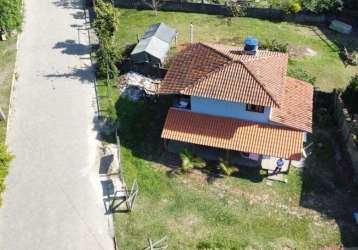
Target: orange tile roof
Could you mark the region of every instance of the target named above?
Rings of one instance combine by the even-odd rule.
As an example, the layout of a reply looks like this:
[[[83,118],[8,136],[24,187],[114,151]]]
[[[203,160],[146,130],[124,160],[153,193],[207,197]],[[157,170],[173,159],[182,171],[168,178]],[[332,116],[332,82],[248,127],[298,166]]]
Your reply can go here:
[[[166,75],[160,88],[160,94],[177,94],[186,87],[204,77],[213,71],[221,67],[230,61],[230,60],[227,56],[217,53],[211,49],[209,49],[201,44],[194,44],[188,46],[178,53],[174,59]]]
[[[303,143],[303,136],[304,132],[292,129],[264,124],[260,124],[246,121],[194,113],[189,111],[171,108],[168,113],[162,133],[162,138],[201,145],[237,151],[260,154],[288,159],[299,160],[301,156],[301,151]]]
[[[281,103],[282,104],[280,108],[273,108],[272,110],[271,121],[279,123],[290,127],[308,132],[312,132],[312,123],[313,101],[313,89],[312,85],[302,81],[293,78],[287,77],[287,80],[285,84],[283,97]]]
[[[259,51],[254,55],[243,54],[240,48],[219,45],[203,44],[202,43],[191,45],[176,56],[161,85],[160,93],[165,94],[181,94],[194,95],[228,101],[244,102],[257,105],[279,107],[284,83],[287,71],[287,64],[288,56],[282,53],[266,51]]]
[[[262,86],[253,75],[249,73],[243,64],[239,63],[229,63],[222,69],[214,71],[208,75],[208,77],[198,80],[196,84],[188,86],[180,92],[181,94],[223,100],[234,102],[240,102],[265,106],[271,106],[275,101],[270,97]],[[247,84],[238,84],[238,82],[244,82]]]

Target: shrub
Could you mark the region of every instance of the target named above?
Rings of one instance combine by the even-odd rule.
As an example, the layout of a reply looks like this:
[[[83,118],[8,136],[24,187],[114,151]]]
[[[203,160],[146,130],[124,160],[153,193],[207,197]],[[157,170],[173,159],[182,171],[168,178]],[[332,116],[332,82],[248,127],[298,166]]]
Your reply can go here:
[[[22,1],[20,0],[0,0],[0,31],[2,29],[6,31],[10,31],[15,30],[20,28],[22,20]]]
[[[343,7],[343,1],[341,0],[270,0],[270,5],[277,8],[284,10],[287,14],[296,13],[300,11],[301,11],[301,9],[315,13],[323,13],[330,12],[338,10],[341,10]]]
[[[4,182],[7,175],[11,160],[13,159],[13,156],[9,153],[7,148],[5,144],[1,143],[0,146],[0,194],[5,190],[5,186]],[[1,202],[1,198],[0,200]]]
[[[281,43],[279,42],[275,39],[272,40],[266,39],[259,45],[260,49],[268,50],[278,52],[287,53],[288,51],[288,43]]]
[[[344,91],[342,95],[344,102],[347,107],[352,114],[357,114],[358,112],[358,74],[354,75],[356,76],[353,76],[349,84]]]
[[[316,81],[316,77],[315,77],[311,75],[307,72],[302,69],[303,68],[299,68],[293,67],[295,68],[289,68],[288,70],[288,74],[289,76],[300,80],[305,81],[314,85]]]
[[[354,66],[358,65],[358,52],[356,51],[349,52],[346,47],[343,47],[340,52],[342,58],[345,64],[351,65]]]
[[[338,10],[341,10],[343,7],[343,1],[341,0],[301,0],[302,7],[306,10],[316,13],[323,13],[330,12]]]
[[[284,1],[281,5],[281,9],[285,11],[286,14],[292,14],[300,12],[302,8],[301,7],[300,3],[297,3],[299,2],[288,0],[290,1]]]
[[[277,8],[281,9],[287,14],[298,13],[302,9],[301,5],[300,0],[270,0],[270,5]]]
[[[191,171],[192,169],[197,168],[202,168],[206,167],[206,164],[204,160],[203,160],[199,157],[194,156],[191,152],[186,149],[180,154],[181,161],[182,159],[181,169],[183,173],[187,173]]]
[[[232,166],[229,165],[227,161],[225,161],[222,159],[220,159],[219,166],[220,169],[225,175],[230,176],[231,176],[237,172],[238,172],[238,169],[236,167]]]
[[[293,3],[290,7],[290,8],[291,13],[297,13],[301,11],[302,9],[301,5],[298,3]]]

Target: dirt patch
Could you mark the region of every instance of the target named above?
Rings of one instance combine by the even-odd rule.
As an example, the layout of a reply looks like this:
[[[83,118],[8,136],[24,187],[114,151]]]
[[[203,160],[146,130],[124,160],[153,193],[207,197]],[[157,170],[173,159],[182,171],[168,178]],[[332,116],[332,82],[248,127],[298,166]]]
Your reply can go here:
[[[302,47],[294,46],[290,45],[288,48],[288,52],[290,57],[305,57],[303,56],[313,57],[317,55],[317,52],[310,48],[306,47]]]

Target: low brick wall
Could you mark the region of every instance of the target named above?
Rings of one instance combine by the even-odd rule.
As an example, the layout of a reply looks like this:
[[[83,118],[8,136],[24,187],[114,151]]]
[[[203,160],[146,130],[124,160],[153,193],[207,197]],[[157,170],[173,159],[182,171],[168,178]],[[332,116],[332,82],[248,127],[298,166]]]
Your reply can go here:
[[[356,175],[358,175],[358,149],[353,139],[353,135],[351,131],[352,121],[349,114],[347,109],[344,105],[339,93],[338,92],[334,92],[333,94],[334,116],[337,122],[342,138],[343,143],[346,145],[347,151],[352,163]]]

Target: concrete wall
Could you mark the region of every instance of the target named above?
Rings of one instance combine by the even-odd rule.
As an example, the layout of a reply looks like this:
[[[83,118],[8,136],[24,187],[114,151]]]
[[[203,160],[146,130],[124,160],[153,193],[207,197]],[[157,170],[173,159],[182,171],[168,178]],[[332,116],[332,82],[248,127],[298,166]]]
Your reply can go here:
[[[205,98],[191,96],[191,110],[194,112],[212,115],[227,117],[240,119],[247,120],[264,123],[269,123],[270,117],[270,107],[265,107],[264,113],[261,113],[246,111],[246,104],[242,103],[237,103]]]
[[[353,122],[354,122],[358,123],[358,121],[352,121],[349,115],[348,111],[345,107],[343,102],[339,94],[340,93],[334,92],[333,96],[334,110],[334,116],[339,126],[342,137],[343,142],[346,145],[348,154],[352,162],[353,167],[356,174],[357,176],[358,174],[358,149],[356,145],[353,140],[353,135],[351,131],[351,127]]]

